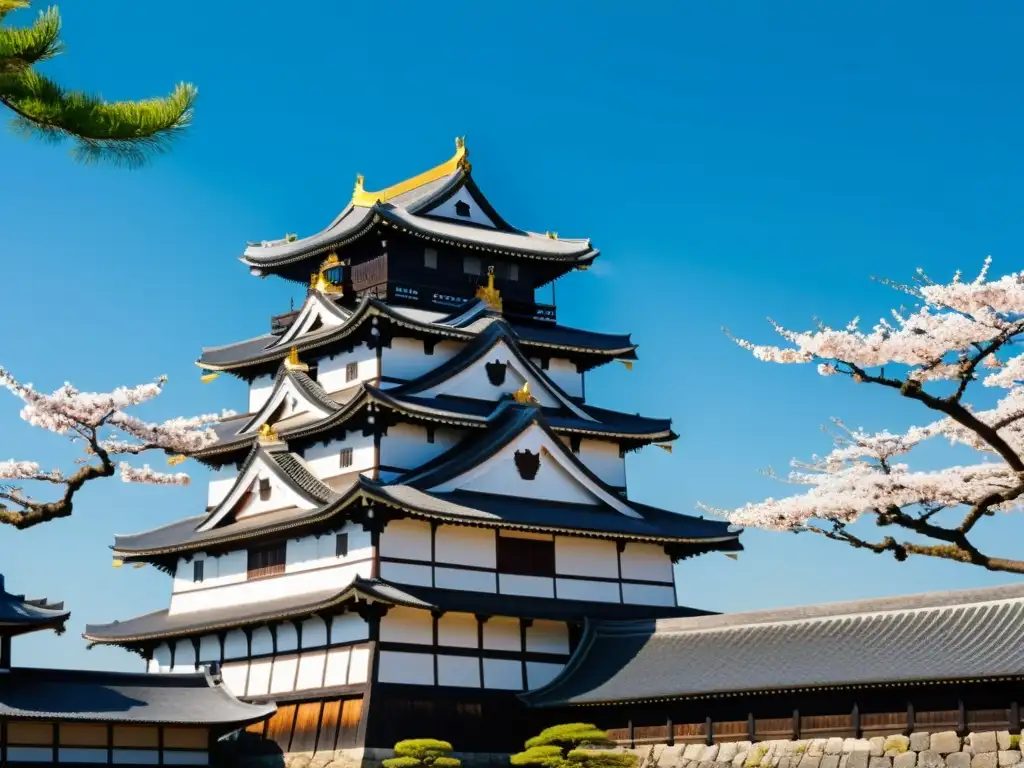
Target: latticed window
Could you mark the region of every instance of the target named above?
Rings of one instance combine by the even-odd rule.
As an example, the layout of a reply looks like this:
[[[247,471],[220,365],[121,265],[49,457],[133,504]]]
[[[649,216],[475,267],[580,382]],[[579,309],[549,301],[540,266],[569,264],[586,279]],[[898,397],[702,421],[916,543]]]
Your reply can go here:
[[[436,249],[432,248],[426,248],[424,251],[424,267],[431,269],[437,269],[438,265],[438,253]]]
[[[339,450],[339,464],[341,468],[347,468],[352,466],[354,461],[353,448],[351,447],[345,447]]]
[[[350,382],[358,378],[358,363],[354,362],[351,362],[346,365],[346,382]]]
[[[286,544],[281,543],[248,551],[247,578],[252,579],[277,574],[284,573],[286,558]]]
[[[497,568],[499,572],[508,574],[553,577],[555,573],[555,552],[553,540],[540,540],[508,537],[499,535],[497,539]]]
[[[349,548],[348,533],[338,533],[336,536],[336,557],[344,557],[348,555]]]
[[[269,478],[261,478],[259,481],[259,499],[262,501],[266,501],[270,499],[272,494],[272,486]]]
[[[193,582],[204,582],[204,560],[195,560],[193,563]]]

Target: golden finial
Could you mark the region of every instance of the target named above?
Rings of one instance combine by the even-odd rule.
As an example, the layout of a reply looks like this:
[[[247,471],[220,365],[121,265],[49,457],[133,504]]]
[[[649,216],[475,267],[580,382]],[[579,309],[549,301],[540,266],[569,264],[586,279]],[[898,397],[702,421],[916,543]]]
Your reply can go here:
[[[321,265],[321,271],[322,271],[330,267],[336,266],[340,264],[340,260],[336,253],[332,251],[328,256]]]
[[[577,270],[582,271],[587,271],[591,268],[589,264],[580,264],[582,265],[577,266]]]
[[[308,365],[301,362],[298,356],[298,352],[297,347],[292,347],[287,358],[285,359],[284,364],[286,370],[308,372],[309,368]]]
[[[331,283],[324,271],[311,274],[310,285],[310,289],[325,294],[336,294],[341,295],[343,291],[342,287]]]
[[[115,558],[112,562],[112,567],[117,568],[119,568],[123,566],[123,560],[119,559],[120,558]]]
[[[537,403],[537,399],[532,396],[530,389],[529,382],[525,381],[522,387],[513,394],[514,401],[521,404]]]
[[[269,423],[264,423],[259,429],[259,438],[261,442],[275,442],[279,440],[278,434]]]
[[[167,459],[167,466],[175,466],[184,462],[187,457],[181,454],[172,456]]]
[[[353,193],[354,198],[363,194],[364,192],[364,182],[365,180],[363,174],[357,174],[356,176]]]
[[[140,569],[145,567],[146,563],[142,562],[137,562],[132,565],[133,569]]]
[[[621,360],[617,360],[624,366],[627,371],[631,371],[633,367],[633,361],[620,359]]]
[[[666,443],[664,444],[657,444],[655,445],[666,452],[666,453],[671,454],[673,453],[673,445]]]
[[[221,374],[221,372],[207,371],[201,375],[201,382],[205,384],[213,381],[218,378]]]
[[[558,233],[556,232],[548,231],[547,233],[546,231],[546,236],[550,239],[557,240],[558,238]]]
[[[488,278],[487,285],[478,287],[475,294],[476,298],[485,301],[491,309],[500,312],[502,311],[502,300],[500,292],[495,288],[494,267],[490,266],[488,269]]]

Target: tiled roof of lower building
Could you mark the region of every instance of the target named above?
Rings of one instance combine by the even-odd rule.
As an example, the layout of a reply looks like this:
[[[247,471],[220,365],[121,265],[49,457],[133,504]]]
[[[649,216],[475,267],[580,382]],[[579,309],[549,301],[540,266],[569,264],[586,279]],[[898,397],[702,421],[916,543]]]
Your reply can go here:
[[[571,662],[551,684],[521,696],[532,707],[587,705],[813,689],[1024,677],[1024,583],[1005,587],[937,593],[745,613],[657,621],[591,622]]]
[[[0,573],[0,635],[12,635],[44,629],[53,629],[62,632],[71,612],[64,610],[64,602],[51,602],[45,599],[26,599],[25,595],[16,595],[6,592],[4,576]]]
[[[0,718],[21,718],[66,721],[70,720],[115,723],[173,724],[238,727],[265,719],[274,713],[276,707],[271,704],[253,705],[239,701],[218,681],[204,673],[164,675],[143,673],[137,674],[53,669],[16,668],[0,676]]]

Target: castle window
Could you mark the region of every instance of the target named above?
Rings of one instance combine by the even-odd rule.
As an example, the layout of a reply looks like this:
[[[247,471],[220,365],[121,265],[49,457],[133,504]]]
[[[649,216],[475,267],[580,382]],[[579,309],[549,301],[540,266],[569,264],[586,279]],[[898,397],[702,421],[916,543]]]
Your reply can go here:
[[[193,563],[193,582],[198,583],[204,581],[204,560],[195,560]]]
[[[353,465],[353,447],[343,447],[339,453],[339,466],[342,468],[347,468]]]
[[[347,556],[349,551],[348,534],[346,533],[338,533],[336,536],[336,557],[343,557]]]
[[[267,501],[271,498],[272,492],[271,482],[269,478],[261,478],[259,481],[259,499],[262,501]]]
[[[471,275],[481,275],[481,263],[479,258],[468,256],[463,258],[464,273]]]
[[[514,281],[519,279],[519,266],[516,264],[508,264],[508,279]]]
[[[497,539],[497,568],[499,572],[508,574],[549,577],[555,576],[555,552],[553,540],[541,540],[506,537],[499,535]]]
[[[471,212],[469,204],[463,201],[456,201],[455,206],[455,211],[458,216],[463,217],[469,217],[471,214]]]
[[[438,254],[436,249],[430,248],[426,248],[424,251],[424,267],[431,269],[437,269],[438,263]]]
[[[281,543],[266,547],[248,550],[247,578],[252,579],[284,573],[286,557],[286,543]]]
[[[426,442],[432,445],[435,441],[435,431],[433,427],[426,427]]]
[[[354,362],[351,362],[346,365],[346,382],[350,382],[358,378],[358,363]]]

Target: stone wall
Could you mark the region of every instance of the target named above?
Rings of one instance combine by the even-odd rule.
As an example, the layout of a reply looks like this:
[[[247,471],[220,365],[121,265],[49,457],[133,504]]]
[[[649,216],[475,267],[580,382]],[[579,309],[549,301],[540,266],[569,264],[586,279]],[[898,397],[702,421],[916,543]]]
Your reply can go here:
[[[961,739],[954,731],[936,733],[916,732],[907,737],[902,735],[865,739],[837,738],[790,741],[742,742],[723,743],[710,746],[698,745],[668,746],[663,745],[641,746],[628,750],[639,756],[638,768],[1024,768],[1018,736],[1003,732],[978,732]]]

